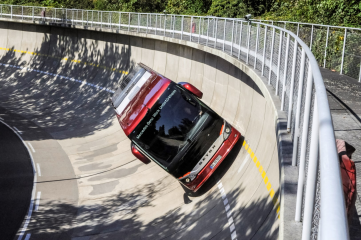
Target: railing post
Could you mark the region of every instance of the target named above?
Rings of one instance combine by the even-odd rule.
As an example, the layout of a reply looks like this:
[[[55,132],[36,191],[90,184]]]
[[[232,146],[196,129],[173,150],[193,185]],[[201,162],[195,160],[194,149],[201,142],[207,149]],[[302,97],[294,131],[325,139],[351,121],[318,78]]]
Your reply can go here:
[[[200,17],[201,22],[202,24],[201,23],[201,29],[199,31],[202,37],[203,39],[204,37],[202,36],[205,36],[204,33],[205,17]],[[203,20],[203,24],[202,22],[202,18]]]
[[[84,13],[83,15],[84,11],[83,9],[82,12],[82,26],[84,26],[84,17],[83,19],[84,15],[83,17]]]
[[[233,48],[234,43],[236,46],[236,38],[238,33],[238,29],[237,24],[235,21],[234,28],[235,30],[234,37],[235,35],[234,39],[235,38],[233,42],[232,40],[232,50]],[[232,57],[233,55],[233,49],[232,51]]]
[[[277,70],[276,87],[275,91],[275,95],[278,96],[278,90],[280,75],[280,69],[281,59],[283,39],[283,33],[284,35],[283,31],[280,31],[280,35],[279,50],[278,55]]]
[[[218,18],[216,18],[215,34],[215,40],[214,47],[216,50],[217,37],[218,23]]]
[[[207,37],[206,46],[208,46],[209,36],[209,18],[208,16],[208,20],[207,23],[208,21],[207,25],[208,23],[207,28]]]
[[[198,26],[199,30],[198,43],[199,44],[200,43],[201,29],[201,25],[202,19],[203,18],[199,17],[199,28]]]
[[[192,41],[192,33],[193,27],[192,29],[193,21],[193,16],[191,16],[191,20],[190,31],[190,41]]]
[[[303,190],[305,174],[306,156],[307,145],[309,125],[310,110],[311,106],[312,92],[313,83],[312,78],[312,73],[311,64],[309,61],[308,70],[306,93],[304,107],[304,117],[303,122],[302,137],[300,157],[300,161],[298,178],[297,193],[296,208],[295,221],[300,222],[301,220],[302,210]]]
[[[101,18],[99,22],[99,11],[97,11],[98,15],[97,13],[98,21],[97,19],[98,24],[100,22],[101,24],[101,20],[102,20]]]
[[[22,7],[22,21],[23,19],[23,5]]]
[[[259,24],[257,24],[256,37],[255,53],[254,58],[254,69],[256,69],[257,57],[258,48],[259,32],[259,26],[260,28]]]
[[[128,33],[130,30],[130,20],[131,16],[130,18],[130,13],[128,13]]]
[[[138,13],[138,26],[137,31],[139,34],[140,28],[140,13]]]
[[[269,72],[268,85],[272,84],[271,83],[272,72],[273,58],[274,45],[275,37],[275,28],[273,27],[272,39],[271,48],[270,61]]]
[[[298,143],[300,128],[299,130],[300,124],[299,125],[300,119],[300,115],[302,99],[303,85],[304,76],[305,64],[305,51],[306,50],[302,49],[301,61],[300,66],[299,79],[298,90],[297,99],[297,103],[295,119],[295,129],[293,143],[293,145],[292,166],[296,166],[297,162]]]
[[[166,16],[164,13],[164,37],[166,34]]]
[[[159,19],[157,18],[158,14],[156,14],[155,35],[157,34],[157,20]],[[182,23],[183,24],[183,23]],[[183,26],[183,25],[182,25]]]
[[[103,21],[102,15],[102,11],[100,12],[101,14],[100,20],[101,26],[101,30],[102,28],[102,21],[103,23],[102,19]]]
[[[281,111],[285,110],[284,109],[284,101],[286,89],[286,83],[287,77],[288,63],[289,51],[290,35],[288,34],[286,46],[285,64],[284,67],[283,85],[282,91],[281,104]]]
[[[216,22],[213,17],[213,26],[212,30],[213,34],[213,37],[215,37],[214,33],[215,27],[215,22]]]
[[[342,58],[341,67],[340,74],[343,74],[344,58],[345,50],[345,46],[347,34],[347,28],[345,28],[344,39],[343,45]]]
[[[299,35],[299,30],[300,24],[298,22],[297,29],[297,38]]]
[[[319,140],[318,136],[319,132],[318,111],[317,102],[317,98],[315,95],[314,104],[312,124],[312,131],[309,155],[309,161],[308,166],[306,183],[305,196],[304,212],[303,221],[302,240],[307,240],[311,238],[312,221],[314,209],[315,197],[317,182],[318,157]]]
[[[2,4],[1,7],[1,17],[2,19],[3,8]],[[33,9],[35,8],[33,7],[32,7]]]
[[[173,32],[172,35],[174,39],[175,29],[175,25],[176,17],[177,16],[173,15]]]
[[[290,89],[290,93],[288,109],[287,128],[287,132],[290,132],[291,128],[291,119],[293,107],[293,96],[294,86],[295,76],[297,57],[297,46],[298,44],[296,39],[295,38],[294,45],[293,60],[292,69],[291,80]]]
[[[267,34],[268,28],[269,27],[265,26],[264,42],[263,51],[263,56],[262,67],[261,76],[264,76],[264,71],[266,54]]]
[[[325,69],[326,63],[327,51],[328,45],[329,31],[329,27],[328,25],[327,30],[326,43],[325,47],[324,56],[324,62],[323,66]]]
[[[312,25],[311,30],[311,34],[310,45],[310,49],[312,52],[312,45],[313,39],[314,25]]]
[[[359,78],[359,82],[361,82],[361,59],[360,61],[360,67]]]
[[[119,15],[119,30],[121,30],[121,12]]]
[[[231,45],[231,56],[233,56],[233,45],[234,31],[234,21],[233,19],[232,28],[232,34],[231,38],[232,36]]]
[[[241,43],[242,37],[243,23],[243,21],[241,21],[240,33],[239,42],[239,46],[238,59],[240,59],[241,47],[241,45],[242,41]]]
[[[93,20],[94,22],[93,14],[94,12],[92,10],[92,15],[91,28],[93,25]]]
[[[247,51],[246,62],[248,65],[249,61],[249,53],[250,49],[248,48],[250,48],[250,44],[251,30],[252,24],[251,26],[250,22],[248,22],[248,35],[247,33],[248,37],[247,46]]]
[[[72,25],[74,25],[74,11],[72,11]]]
[[[112,12],[110,12],[108,16],[109,16],[109,28],[112,29]]]
[[[184,16],[182,16],[181,25],[181,39],[182,41],[183,34],[184,20]]]
[[[226,35],[226,24],[227,20],[225,18],[224,20],[224,26],[223,41],[223,53],[225,51],[225,47]]]
[[[32,21],[34,21],[34,7],[32,7]]]
[[[13,17],[13,6],[11,6],[11,20]]]
[[[149,19],[149,14],[148,13],[146,14],[147,18],[147,23],[146,32],[148,35],[148,28],[149,22],[148,17]]]

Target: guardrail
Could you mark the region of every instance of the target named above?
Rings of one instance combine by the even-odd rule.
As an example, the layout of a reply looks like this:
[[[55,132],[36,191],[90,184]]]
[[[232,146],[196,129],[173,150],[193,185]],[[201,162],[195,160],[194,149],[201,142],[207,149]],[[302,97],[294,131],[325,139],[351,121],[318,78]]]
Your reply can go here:
[[[288,117],[287,128],[293,139],[293,156],[292,163],[299,166],[299,176],[295,220],[303,222],[302,238],[337,239],[349,239],[348,230],[339,164],[332,121],[324,83],[316,59],[307,45],[295,34],[288,30],[259,22],[248,22],[238,19],[177,15],[142,13],[118,12],[47,8],[22,6],[0,5],[0,18],[54,24],[77,25],[88,27],[136,32],[157,35],[189,41],[220,50],[246,63],[267,80],[269,85],[273,86],[276,94],[281,100],[281,110],[286,112]]]
[[[254,20],[257,21],[264,22],[281,27],[282,27],[295,33],[307,44],[312,51],[318,62],[318,65],[331,70],[351,77],[361,82],[361,28],[344,27],[309,23],[305,23],[286,21],[258,20]]]

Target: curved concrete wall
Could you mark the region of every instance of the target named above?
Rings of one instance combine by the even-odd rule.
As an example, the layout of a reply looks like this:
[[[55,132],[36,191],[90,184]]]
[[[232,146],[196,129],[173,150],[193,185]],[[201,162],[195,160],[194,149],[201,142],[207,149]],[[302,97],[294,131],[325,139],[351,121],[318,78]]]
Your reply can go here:
[[[35,148],[34,161],[41,166],[36,192],[41,191],[39,211],[34,212],[26,233],[31,233],[31,239],[67,238],[82,239],[227,239],[278,239],[279,213],[279,164],[276,131],[277,112],[271,96],[260,77],[245,65],[219,51],[191,43],[152,36],[125,34],[10,22],[0,22],[0,63],[13,66],[0,65],[0,106],[35,123],[37,127],[23,129],[19,121],[18,128],[24,131],[24,137]],[[110,92],[99,87],[115,90],[122,76],[137,62],[142,62],[174,81],[188,81],[203,91],[203,101],[237,128],[244,137],[202,189],[196,194],[189,193],[174,179],[153,163],[145,165],[133,157],[130,151],[130,142],[123,133],[109,104]],[[80,83],[66,77],[84,81]]]

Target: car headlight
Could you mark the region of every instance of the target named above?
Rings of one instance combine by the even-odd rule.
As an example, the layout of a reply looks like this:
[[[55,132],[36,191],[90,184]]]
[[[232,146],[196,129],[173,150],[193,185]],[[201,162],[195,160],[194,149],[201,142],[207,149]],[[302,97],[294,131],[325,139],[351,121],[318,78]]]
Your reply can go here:
[[[227,140],[230,134],[232,129],[231,125],[226,122],[225,123],[224,129],[225,127],[223,134],[224,140]]]

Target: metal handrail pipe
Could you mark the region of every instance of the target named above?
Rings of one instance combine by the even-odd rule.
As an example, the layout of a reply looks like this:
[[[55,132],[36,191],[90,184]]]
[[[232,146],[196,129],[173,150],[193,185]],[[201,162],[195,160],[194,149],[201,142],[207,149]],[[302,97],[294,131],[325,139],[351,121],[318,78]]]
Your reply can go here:
[[[354,30],[361,30],[361,28],[349,27],[340,26],[330,25],[321,24],[309,23],[301,22],[285,21],[276,21],[270,20],[256,19],[252,19],[252,21],[266,21],[276,23],[274,22],[283,23],[288,23],[304,25],[316,26],[325,27],[336,28],[340,28]]]

